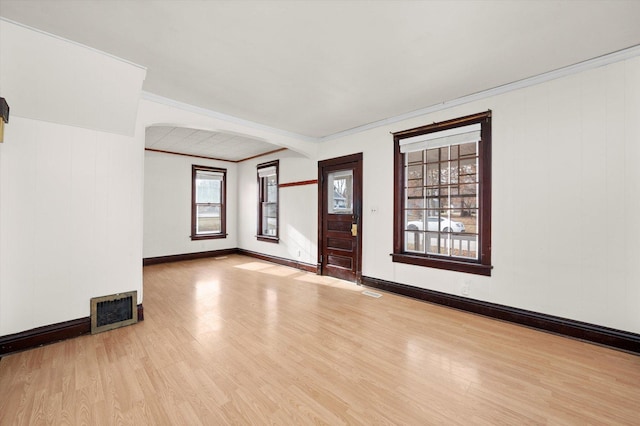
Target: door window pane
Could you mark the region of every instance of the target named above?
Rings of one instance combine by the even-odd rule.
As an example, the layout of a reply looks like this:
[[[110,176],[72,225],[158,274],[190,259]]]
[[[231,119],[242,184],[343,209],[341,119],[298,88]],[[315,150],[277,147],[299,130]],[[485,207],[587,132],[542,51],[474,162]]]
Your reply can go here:
[[[352,170],[343,170],[329,173],[327,181],[328,201],[328,213],[333,214],[353,214],[353,174]]]

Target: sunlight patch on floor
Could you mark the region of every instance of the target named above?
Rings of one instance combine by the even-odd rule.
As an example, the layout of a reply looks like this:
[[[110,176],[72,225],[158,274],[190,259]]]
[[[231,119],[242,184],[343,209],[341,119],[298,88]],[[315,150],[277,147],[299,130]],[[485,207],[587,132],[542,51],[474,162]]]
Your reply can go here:
[[[361,287],[352,282],[326,276],[322,276],[312,273],[299,270],[295,268],[267,263],[259,262],[247,262],[233,266],[236,268],[254,271],[275,276],[285,277],[289,277],[296,280],[314,284],[354,291],[362,291]]]
[[[301,281],[343,289],[348,290],[355,291],[359,291],[360,287],[355,284],[355,283],[334,278],[326,276],[322,276],[309,273],[296,278],[294,279]]]
[[[287,267],[279,266],[272,266],[274,267],[267,268],[260,271],[261,272],[273,275],[286,277],[284,276],[291,276],[300,273],[300,271],[299,270]]]
[[[273,267],[273,265],[260,262],[247,262],[249,263],[238,264],[240,265],[235,265],[234,267],[247,270],[258,271]]]
[[[198,279],[200,280],[196,280],[195,284],[196,296],[201,297],[208,294],[218,294],[220,291],[220,282],[216,279],[208,280],[204,280]]]

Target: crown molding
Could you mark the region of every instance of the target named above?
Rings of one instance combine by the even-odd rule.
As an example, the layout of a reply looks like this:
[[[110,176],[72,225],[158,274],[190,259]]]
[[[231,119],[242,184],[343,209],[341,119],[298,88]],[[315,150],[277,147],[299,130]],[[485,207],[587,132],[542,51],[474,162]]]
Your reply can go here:
[[[640,44],[631,47],[568,66],[534,76],[461,97],[453,100],[447,101],[390,118],[377,121],[316,139],[319,143],[343,137],[425,115],[440,111],[461,105],[529,87],[582,72],[640,56]]]
[[[63,37],[17,22],[0,16],[0,22],[3,21],[32,31],[67,43],[73,45],[80,47],[87,50],[118,61],[138,68],[142,70],[147,71],[147,67],[141,65],[116,56],[106,52],[97,49],[72,40],[67,39]]]
[[[475,93],[396,116],[380,120],[322,137],[313,137],[299,134],[276,128],[271,127],[247,120],[170,99],[144,91],[142,93],[142,99],[166,105],[255,129],[308,142],[320,143],[352,135],[376,128],[393,124],[436,112],[536,85],[629,59],[640,56],[640,44],[631,47],[551,71]]]

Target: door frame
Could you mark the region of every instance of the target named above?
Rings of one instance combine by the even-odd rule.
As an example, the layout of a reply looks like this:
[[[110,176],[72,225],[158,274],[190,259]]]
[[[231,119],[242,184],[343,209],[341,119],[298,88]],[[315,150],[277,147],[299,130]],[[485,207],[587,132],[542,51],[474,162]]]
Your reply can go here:
[[[359,153],[318,161],[318,235],[317,275],[326,275],[325,264],[326,255],[323,251],[324,225],[324,219],[327,212],[324,206],[323,192],[324,182],[324,174],[325,168],[336,166],[341,164],[356,163],[354,169],[354,184],[353,195],[354,213],[357,218],[357,225],[356,248],[357,252],[355,258],[356,267],[355,270],[357,284],[361,284],[362,272],[362,239],[363,231],[362,220],[363,166],[363,152]]]

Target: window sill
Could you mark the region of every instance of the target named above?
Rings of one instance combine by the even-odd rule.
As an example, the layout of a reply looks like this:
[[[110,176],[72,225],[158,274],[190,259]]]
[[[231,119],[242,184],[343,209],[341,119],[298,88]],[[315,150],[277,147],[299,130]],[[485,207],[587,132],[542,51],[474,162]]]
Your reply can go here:
[[[487,276],[491,276],[491,271],[494,266],[447,259],[442,258],[428,257],[403,253],[394,253],[391,254],[393,262],[401,263],[434,268],[474,274]]]
[[[279,237],[274,236],[258,235],[256,237],[258,241],[268,242],[273,243],[279,243]]]
[[[227,236],[226,232],[225,234],[221,234],[201,235],[191,235],[190,237],[192,241],[197,240],[219,239],[223,239],[227,237]]]

